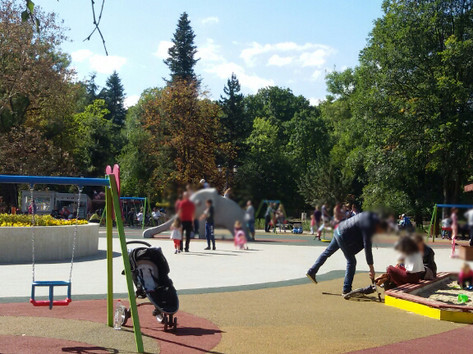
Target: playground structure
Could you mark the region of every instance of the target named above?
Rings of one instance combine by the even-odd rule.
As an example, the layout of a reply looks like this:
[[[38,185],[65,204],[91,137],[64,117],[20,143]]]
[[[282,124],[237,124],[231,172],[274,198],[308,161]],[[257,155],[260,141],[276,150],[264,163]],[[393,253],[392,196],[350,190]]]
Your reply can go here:
[[[427,238],[428,240],[431,236],[432,238],[432,242],[435,242],[435,238],[437,237],[439,229],[438,226],[438,209],[441,208],[452,208],[465,209],[469,209],[473,208],[473,205],[467,204],[435,204],[433,210]]]
[[[147,197],[120,197],[121,203],[122,204],[123,216],[126,221],[128,210],[128,202],[132,202],[134,206],[136,201],[137,201],[141,203],[140,208],[143,208],[143,218],[141,223],[142,229],[143,231],[146,223],[146,215],[150,215],[150,220],[154,227],[154,221],[152,217],[151,216],[151,209],[150,204]]]
[[[214,222],[216,228],[226,228],[233,236],[235,223],[238,219],[244,227],[245,232],[248,238],[248,231],[246,226],[244,210],[234,201],[228,198],[223,197],[213,188],[206,188],[198,191],[193,194],[190,199],[195,205],[195,217],[199,218],[203,213],[206,208],[205,204],[208,199],[212,200],[215,211]],[[152,238],[153,236],[169,229],[175,218],[175,216],[161,225],[144,230],[143,235],[144,238]],[[199,225],[199,235],[205,235],[205,223],[201,222]]]
[[[35,184],[60,185],[76,185],[79,189],[79,201],[82,187],[87,186],[101,186],[105,188],[106,194],[106,237],[107,249],[106,253],[107,273],[107,326],[113,327],[114,314],[113,303],[113,247],[112,243],[113,237],[113,224],[112,215],[115,215],[116,224],[118,233],[127,285],[128,298],[130,306],[130,310],[133,321],[133,329],[137,352],[144,353],[143,343],[135,296],[130,264],[127,249],[119,197],[119,188],[120,184],[119,175],[119,168],[116,164],[113,169],[108,165],[105,178],[52,177],[46,176],[30,176],[8,175],[0,175],[0,183],[22,184],[26,184],[30,186],[31,194],[33,194],[33,189]],[[35,226],[31,227],[32,234],[33,266],[32,296],[30,301],[33,305],[42,306],[67,306],[72,300],[71,295],[72,275],[74,255],[74,247],[71,259],[71,267],[68,281],[36,281],[35,276],[34,247],[34,232]],[[49,300],[45,301],[41,301],[35,300],[35,288],[38,286],[49,288]],[[68,297],[64,300],[54,300],[54,287],[63,286],[67,287]],[[34,213],[33,215],[33,226],[34,224]]]

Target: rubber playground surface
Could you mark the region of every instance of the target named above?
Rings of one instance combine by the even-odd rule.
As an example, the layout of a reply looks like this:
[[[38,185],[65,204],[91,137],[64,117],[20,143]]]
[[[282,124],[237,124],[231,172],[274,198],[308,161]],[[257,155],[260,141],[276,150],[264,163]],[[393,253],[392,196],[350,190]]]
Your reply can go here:
[[[196,251],[183,258],[167,256],[171,260],[172,276],[180,278],[185,269],[177,269],[180,263],[188,268],[196,259],[206,263],[205,275],[215,278],[215,287],[181,290],[177,332],[166,333],[152,315],[152,307],[144,303],[139,308],[145,351],[153,353],[339,353],[360,351],[370,353],[470,353],[473,346],[473,326],[464,325],[432,319],[387,306],[377,301],[376,294],[361,300],[345,300],[340,296],[343,274],[343,255],[337,255],[331,262],[327,262],[328,272],[319,276],[317,286],[303,277],[275,282],[266,282],[245,286],[220,286],[219,279],[230,270],[223,265],[227,262],[251,262],[255,274],[265,274],[256,260],[279,255],[286,249],[297,268],[302,267],[295,260],[305,256],[305,248],[299,248],[299,242],[268,242],[263,239],[261,243],[249,244],[260,253],[246,253],[233,257],[224,256],[202,257],[203,253],[197,251],[205,243],[197,241],[193,244]],[[105,295],[89,295],[76,296],[68,307],[57,307],[52,310],[33,307],[22,298],[13,301],[11,296],[0,300],[0,353],[134,353],[135,347],[130,320],[120,331],[106,326],[106,308]],[[354,287],[366,286],[370,282],[366,273],[361,272],[356,274]],[[453,261],[438,259],[439,267],[443,270],[454,267]],[[325,246],[314,240],[313,257],[317,256]],[[373,251],[380,257],[391,257],[388,248]],[[220,242],[217,247],[225,254],[232,246]],[[439,245],[436,253],[443,258],[448,251]],[[242,273],[234,275],[236,280],[247,277],[246,267]],[[291,239],[284,235],[278,235],[281,240]],[[277,272],[284,272],[285,268],[277,268]],[[158,245],[166,241],[154,240]],[[260,266],[269,267],[263,261]],[[359,263],[362,270],[362,256]]]

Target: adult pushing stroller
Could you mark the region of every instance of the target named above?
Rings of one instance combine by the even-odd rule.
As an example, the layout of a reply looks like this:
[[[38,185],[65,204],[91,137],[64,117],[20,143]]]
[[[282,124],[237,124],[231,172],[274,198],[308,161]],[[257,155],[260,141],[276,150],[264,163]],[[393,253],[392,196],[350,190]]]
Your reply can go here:
[[[157,321],[164,324],[164,330],[173,329],[175,330],[177,326],[177,317],[174,316],[179,308],[179,302],[177,293],[172,281],[168,276],[170,269],[166,259],[160,247],[152,247],[149,243],[142,241],[129,241],[126,245],[135,244],[140,244],[147,247],[138,247],[129,251],[129,255],[131,270],[133,281],[136,287],[136,298],[147,298],[154,305],[153,316],[156,316]],[[124,320],[124,324],[129,317],[128,313]]]

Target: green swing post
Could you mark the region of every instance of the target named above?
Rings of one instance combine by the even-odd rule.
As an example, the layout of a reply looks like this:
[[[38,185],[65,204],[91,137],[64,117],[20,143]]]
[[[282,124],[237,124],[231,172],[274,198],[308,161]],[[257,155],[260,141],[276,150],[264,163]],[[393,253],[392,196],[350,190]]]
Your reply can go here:
[[[107,314],[107,323],[109,327],[113,327],[114,312],[113,305],[113,250],[113,221],[112,217],[113,213],[113,203],[110,188],[106,188],[106,207],[103,213],[107,214],[106,215],[106,226],[107,248]]]
[[[427,238],[428,240],[432,235],[432,242],[435,242],[435,234],[434,236],[436,223],[437,215],[437,204],[435,204],[434,207],[430,224],[429,228],[429,232]]]
[[[128,292],[128,296],[133,324],[137,352],[142,353],[144,352],[141,330],[134,291],[134,287],[131,275],[131,271],[127,248],[121,211],[118,191],[114,175],[109,175],[111,195],[113,200],[113,207],[115,215],[116,224],[121,247],[122,257],[124,264],[125,273]]]
[[[142,226],[142,230],[144,230],[145,226],[146,217],[147,211],[147,198],[145,198],[144,201],[143,215]]]

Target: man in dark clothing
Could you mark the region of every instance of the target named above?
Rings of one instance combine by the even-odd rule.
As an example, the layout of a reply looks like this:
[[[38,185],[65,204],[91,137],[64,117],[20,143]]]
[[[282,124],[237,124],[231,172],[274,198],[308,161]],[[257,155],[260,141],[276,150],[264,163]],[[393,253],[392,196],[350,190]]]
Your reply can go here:
[[[210,245],[212,241],[212,250],[216,250],[215,244],[214,227],[214,209],[213,205],[212,200],[208,199],[206,202],[207,209],[205,210],[203,216],[202,214],[201,219],[205,219],[206,220],[205,227],[205,234],[207,241],[207,246],[204,250],[210,250]]]
[[[270,224],[273,212],[272,204],[268,204],[267,211],[266,209],[265,216],[265,232],[270,232]]]
[[[334,233],[331,243],[317,259],[313,266],[308,271],[306,275],[316,284],[316,275],[320,267],[324,264],[327,259],[339,249],[341,249],[347,261],[343,291],[343,295],[348,294],[352,289],[352,284],[356,269],[356,259],[355,255],[364,249],[367,263],[370,269],[370,278],[374,280],[375,274],[373,263],[372,246],[372,238],[374,234],[385,231],[388,228],[386,222],[380,220],[376,213],[368,212],[363,212],[347,220],[340,222]]]

